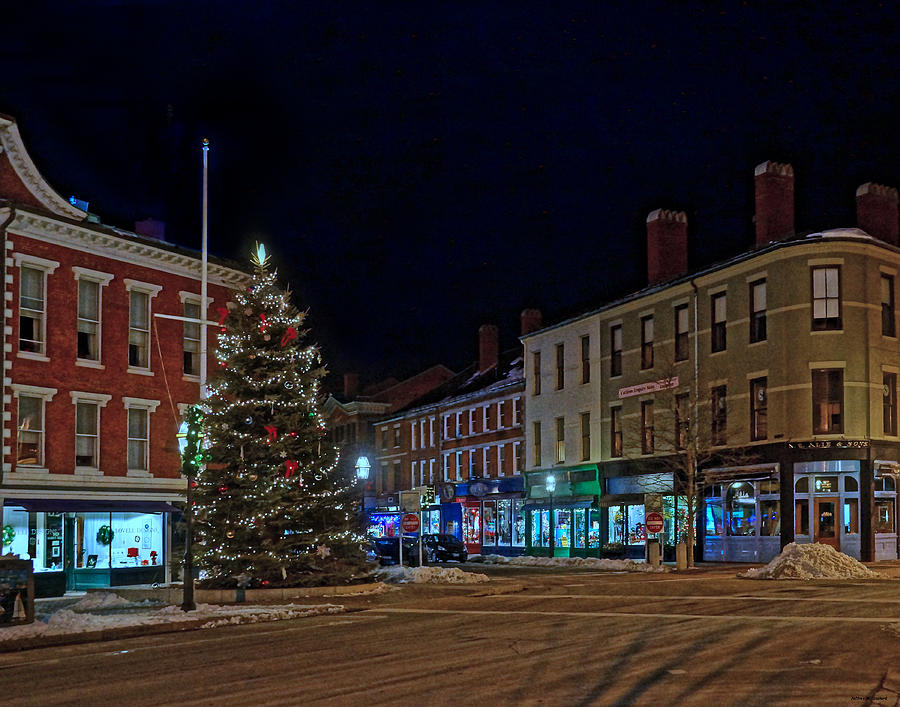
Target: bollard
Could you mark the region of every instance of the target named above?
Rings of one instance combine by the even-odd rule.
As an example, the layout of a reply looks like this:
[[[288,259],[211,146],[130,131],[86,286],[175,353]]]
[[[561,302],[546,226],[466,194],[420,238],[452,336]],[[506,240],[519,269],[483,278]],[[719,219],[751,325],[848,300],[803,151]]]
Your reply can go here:
[[[687,550],[686,543],[682,542],[676,544],[676,570],[687,570]]]
[[[648,553],[649,555],[648,560],[650,565],[656,568],[660,566],[660,544],[658,540],[653,539],[648,541]]]

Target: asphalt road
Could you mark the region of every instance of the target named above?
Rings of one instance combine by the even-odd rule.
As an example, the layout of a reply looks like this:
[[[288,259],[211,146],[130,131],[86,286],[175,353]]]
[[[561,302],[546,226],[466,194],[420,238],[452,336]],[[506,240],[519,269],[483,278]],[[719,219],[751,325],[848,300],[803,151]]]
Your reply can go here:
[[[900,634],[884,628],[900,619],[900,580],[782,582],[737,580],[734,568],[661,575],[608,574],[589,571],[469,567],[490,573],[490,584],[453,586],[413,585],[372,597],[309,600],[345,604],[345,614],[0,654],[0,703],[7,705],[259,705],[364,704],[464,705],[527,704],[566,705],[833,705],[900,705]]]

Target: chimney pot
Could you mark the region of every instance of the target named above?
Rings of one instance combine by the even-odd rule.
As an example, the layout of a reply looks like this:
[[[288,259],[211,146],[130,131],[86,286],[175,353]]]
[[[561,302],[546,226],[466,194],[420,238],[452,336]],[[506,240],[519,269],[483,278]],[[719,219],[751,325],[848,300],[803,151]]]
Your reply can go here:
[[[688,273],[687,254],[687,215],[683,212],[658,209],[651,212],[646,219],[647,227],[647,255],[648,281],[651,285]]]
[[[524,309],[521,313],[520,317],[521,333],[522,336],[529,334],[541,328],[542,324],[542,312],[538,309]]]
[[[756,245],[761,246],[773,241],[784,240],[794,234],[794,173],[790,164],[780,164],[769,160],[756,166],[754,173],[755,193],[755,217]]]
[[[488,324],[484,324],[479,329],[479,372],[483,372],[497,365],[499,360],[499,331],[497,326]]]
[[[900,245],[900,235],[898,221],[898,192],[896,188],[868,182],[859,186],[856,192],[857,222],[859,227],[870,235],[895,246]]]

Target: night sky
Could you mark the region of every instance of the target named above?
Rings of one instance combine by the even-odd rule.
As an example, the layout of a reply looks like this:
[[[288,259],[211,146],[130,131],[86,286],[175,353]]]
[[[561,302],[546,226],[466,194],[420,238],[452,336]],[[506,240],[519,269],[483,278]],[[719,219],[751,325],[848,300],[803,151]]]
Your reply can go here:
[[[692,268],[744,251],[752,244],[752,168],[766,159],[792,163],[796,174],[798,231],[854,225],[854,190],[865,180],[900,186],[898,5],[894,3],[787,3],[558,3],[358,3],[142,1],[70,2],[4,8],[0,61],[0,112],[15,116],[37,168],[60,193],[85,199],[105,223],[131,228],[135,220],[151,217],[167,221],[167,241],[199,248],[201,137],[210,137],[210,249],[217,255],[244,260],[254,240],[264,240],[301,307],[310,309],[309,325],[335,375],[356,368],[367,381],[389,373],[400,377],[440,361],[457,371],[477,356],[477,327],[487,322],[500,324],[503,347],[515,345],[520,309],[538,306],[549,323],[616,298],[645,285],[645,217],[655,207],[688,212]]]

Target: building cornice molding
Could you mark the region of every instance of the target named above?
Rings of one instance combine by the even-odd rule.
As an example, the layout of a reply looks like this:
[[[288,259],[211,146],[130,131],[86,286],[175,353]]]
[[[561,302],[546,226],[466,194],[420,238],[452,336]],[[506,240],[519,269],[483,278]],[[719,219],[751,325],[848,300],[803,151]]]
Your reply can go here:
[[[133,241],[77,224],[71,224],[46,216],[27,212],[17,209],[14,221],[7,228],[13,238],[17,235],[28,238],[34,238],[65,247],[75,248],[95,255],[154,269],[161,269],[186,278],[200,280],[201,261],[199,257],[195,258],[145,243]],[[236,288],[242,287],[251,279],[249,274],[210,262],[208,268],[210,282],[223,287]]]
[[[49,211],[65,217],[80,221],[87,217],[87,213],[71,204],[54,190],[40,174],[24,146],[17,124],[11,120],[0,116],[0,145],[7,156],[12,167],[18,177],[33,196]]]

